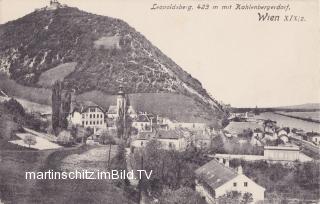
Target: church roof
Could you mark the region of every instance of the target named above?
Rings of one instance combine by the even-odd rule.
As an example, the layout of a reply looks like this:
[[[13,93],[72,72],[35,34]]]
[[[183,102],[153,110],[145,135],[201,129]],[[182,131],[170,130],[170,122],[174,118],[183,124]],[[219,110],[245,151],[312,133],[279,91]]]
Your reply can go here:
[[[117,106],[109,106],[109,108],[107,114],[117,114]]]
[[[195,172],[197,176],[201,182],[205,182],[208,185],[214,190],[236,177],[238,174],[233,170],[227,167],[220,163],[215,159],[214,159],[197,169]]]

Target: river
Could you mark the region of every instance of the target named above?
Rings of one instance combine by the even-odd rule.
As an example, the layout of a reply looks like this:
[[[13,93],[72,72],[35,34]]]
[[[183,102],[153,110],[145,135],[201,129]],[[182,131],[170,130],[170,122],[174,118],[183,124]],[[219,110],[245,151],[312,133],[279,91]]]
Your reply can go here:
[[[289,117],[277,114],[270,112],[265,112],[255,116],[256,119],[269,119],[277,122],[277,125],[280,127],[287,127],[301,129],[307,132],[312,132],[312,131],[316,132],[320,132],[320,124],[318,123],[306,121]]]

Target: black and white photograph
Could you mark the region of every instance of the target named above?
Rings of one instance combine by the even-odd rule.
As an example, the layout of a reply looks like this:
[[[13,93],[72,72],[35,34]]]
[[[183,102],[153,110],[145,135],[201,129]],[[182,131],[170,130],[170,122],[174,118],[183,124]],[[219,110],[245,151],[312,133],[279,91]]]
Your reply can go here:
[[[0,204],[320,204],[320,0],[0,0]]]

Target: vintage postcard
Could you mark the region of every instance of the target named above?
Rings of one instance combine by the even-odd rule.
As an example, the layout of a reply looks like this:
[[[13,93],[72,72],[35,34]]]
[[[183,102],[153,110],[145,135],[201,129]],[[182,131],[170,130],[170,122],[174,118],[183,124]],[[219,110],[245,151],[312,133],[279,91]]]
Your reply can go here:
[[[320,203],[320,32],[319,0],[22,0],[0,0],[0,204],[250,204],[315,204]]]

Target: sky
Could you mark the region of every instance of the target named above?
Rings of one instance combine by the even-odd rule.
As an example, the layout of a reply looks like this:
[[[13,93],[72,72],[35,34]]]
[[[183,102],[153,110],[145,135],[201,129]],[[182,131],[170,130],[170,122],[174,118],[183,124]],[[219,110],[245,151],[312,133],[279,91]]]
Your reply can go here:
[[[141,33],[163,52],[194,77],[198,79],[207,91],[218,100],[236,107],[265,107],[293,105],[320,102],[319,31],[319,6],[317,0],[293,0],[289,1],[283,0],[279,1],[273,0],[268,2],[239,0],[242,4],[248,3],[268,5],[290,4],[290,11],[267,11],[273,15],[295,15],[304,16],[306,22],[259,22],[257,11],[220,10],[198,10],[194,7],[199,3],[222,6],[228,4],[235,5],[236,1],[227,1],[185,0],[159,0],[155,1],[141,0],[60,0],[61,3],[93,13],[122,19]],[[48,5],[49,1],[45,0],[0,0],[0,24],[22,17],[38,8]],[[194,9],[190,11],[178,10],[150,10],[154,3],[161,5],[176,4],[193,5]]]

